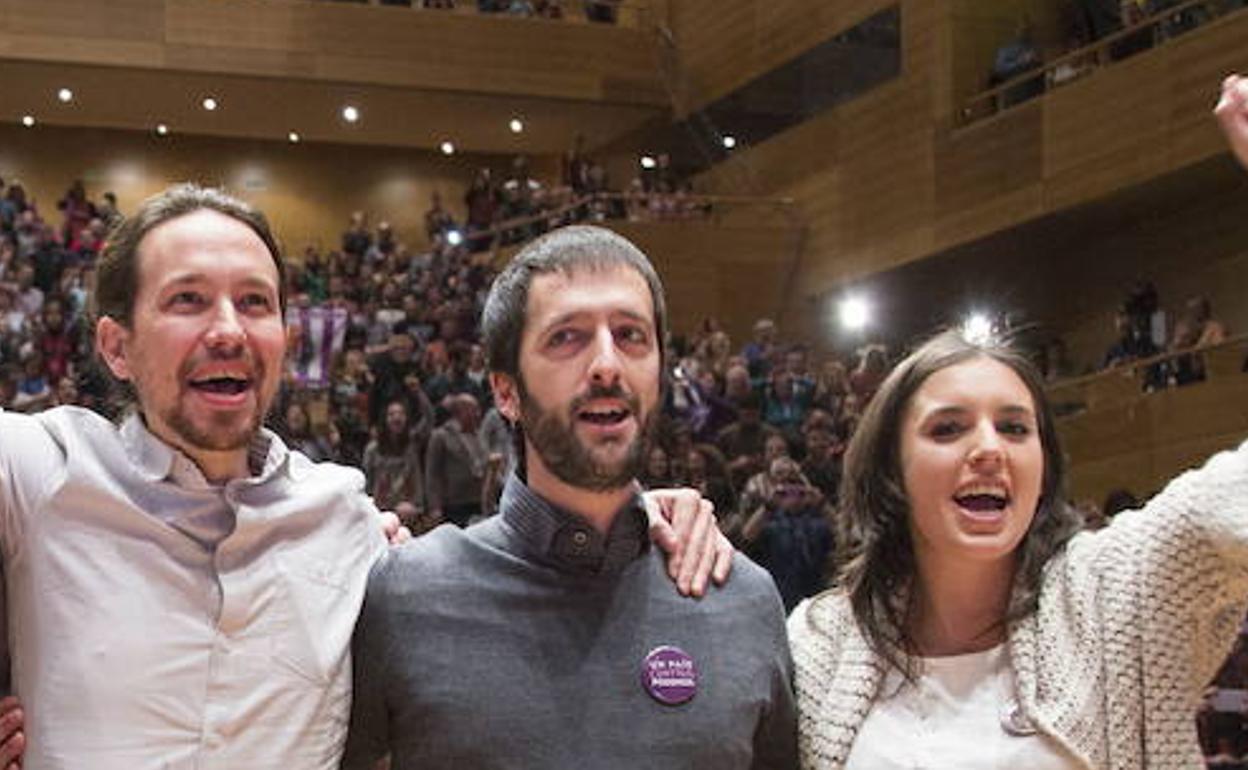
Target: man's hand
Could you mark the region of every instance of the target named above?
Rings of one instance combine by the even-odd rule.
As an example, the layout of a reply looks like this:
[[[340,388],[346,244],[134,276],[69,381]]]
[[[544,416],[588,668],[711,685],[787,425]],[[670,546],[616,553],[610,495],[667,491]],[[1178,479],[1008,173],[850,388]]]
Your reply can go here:
[[[652,540],[668,554],[668,571],[681,594],[699,596],[705,593],[708,577],[718,584],[723,584],[728,576],[734,549],[717,527],[713,504],[702,498],[695,489],[672,489],[646,492],[643,497],[649,517]]]
[[[1233,74],[1224,79],[1220,98],[1214,110],[1215,115],[1231,149],[1241,165],[1248,169],[1248,78]]]
[[[0,699],[0,770],[20,770],[25,748],[24,723],[24,713],[17,698],[13,695]]]
[[[409,529],[401,523],[400,518],[394,513],[389,511],[380,513],[380,522],[382,531],[391,546],[399,545],[411,539],[412,535]]]

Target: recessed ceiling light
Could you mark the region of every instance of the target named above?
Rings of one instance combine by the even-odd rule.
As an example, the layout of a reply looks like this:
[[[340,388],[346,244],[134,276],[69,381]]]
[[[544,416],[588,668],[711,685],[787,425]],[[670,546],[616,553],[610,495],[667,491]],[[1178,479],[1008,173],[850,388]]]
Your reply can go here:
[[[296,132],[292,131],[288,133],[288,138],[289,142],[294,143],[298,143],[302,137]]]
[[[652,169],[656,167],[656,161],[652,156],[646,155],[641,157],[640,164],[643,168],[648,169]]]
[[[343,107],[341,115],[342,114],[343,119],[350,123],[354,123],[358,121],[360,117],[360,111],[354,106],[348,105]]]
[[[168,126],[162,123],[156,126],[155,130],[158,135],[163,136],[167,135],[169,131]]]
[[[205,97],[202,102],[203,108],[208,111],[213,111],[217,109],[218,103],[216,99],[212,97]]]
[[[35,124],[35,118],[30,115],[24,115],[21,120],[22,124],[26,127],[33,127]]]
[[[451,155],[455,153],[455,148],[453,144],[449,141],[443,141],[440,146],[441,152],[445,155]]]
[[[72,101],[74,96],[72,90],[66,87],[63,87],[58,90],[57,95],[58,100],[63,103],[68,103]]]
[[[514,118],[510,120],[509,125],[511,132],[516,133],[521,133],[524,129],[524,125],[522,121],[518,118]]]
[[[729,135],[725,135],[722,139],[722,146],[726,149],[730,150],[736,147],[737,141],[734,136]]]

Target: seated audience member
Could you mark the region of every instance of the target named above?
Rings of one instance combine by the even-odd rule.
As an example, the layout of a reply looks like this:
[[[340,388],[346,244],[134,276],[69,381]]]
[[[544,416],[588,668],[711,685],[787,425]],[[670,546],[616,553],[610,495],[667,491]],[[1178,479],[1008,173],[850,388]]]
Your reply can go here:
[[[385,420],[375,439],[368,444],[363,453],[363,468],[367,484],[366,490],[382,510],[393,510],[402,502],[410,503],[419,512],[425,509],[425,482],[421,460],[421,446],[414,438],[406,400],[398,399],[388,403],[385,409]]]
[[[776,582],[787,613],[803,599],[816,594],[827,586],[828,560],[833,550],[833,532],[825,508],[823,495],[805,479],[796,462],[787,457],[779,457],[772,461],[769,471],[769,495],[742,525],[740,539],[749,555],[768,571]]]

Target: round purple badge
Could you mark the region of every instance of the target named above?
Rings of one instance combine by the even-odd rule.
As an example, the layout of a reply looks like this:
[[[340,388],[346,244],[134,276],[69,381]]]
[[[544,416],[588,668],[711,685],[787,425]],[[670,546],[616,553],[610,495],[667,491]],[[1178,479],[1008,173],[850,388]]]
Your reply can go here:
[[[651,696],[660,702],[669,705],[679,705],[692,699],[697,692],[698,670],[691,656],[679,648],[673,646],[665,645],[653,649],[642,662],[641,669],[642,685]]]

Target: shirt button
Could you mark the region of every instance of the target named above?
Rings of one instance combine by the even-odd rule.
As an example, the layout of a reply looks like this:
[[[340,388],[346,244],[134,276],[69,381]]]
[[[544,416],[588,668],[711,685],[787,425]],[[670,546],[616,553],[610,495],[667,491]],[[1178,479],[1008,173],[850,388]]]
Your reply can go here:
[[[579,530],[573,533],[572,538],[573,543],[576,547],[581,549],[585,548],[589,540],[588,533]]]

